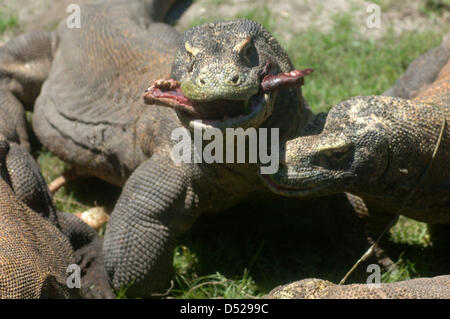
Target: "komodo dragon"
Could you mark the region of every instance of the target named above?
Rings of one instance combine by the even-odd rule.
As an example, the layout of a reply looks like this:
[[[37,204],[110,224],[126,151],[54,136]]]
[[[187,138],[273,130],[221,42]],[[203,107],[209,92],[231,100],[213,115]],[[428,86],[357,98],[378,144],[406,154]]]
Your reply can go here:
[[[325,280],[317,279],[305,279],[274,288],[265,298],[274,299],[450,299],[450,275],[444,275],[430,278],[420,278],[393,283],[381,284],[378,287],[365,284],[337,285]]]
[[[69,265],[75,263],[75,258],[68,239],[55,227],[51,220],[55,221],[55,216],[41,216],[46,212],[40,211],[33,211],[18,198],[13,189],[11,180],[6,167],[9,144],[3,140],[0,144],[0,235],[0,298],[61,298],[78,297],[78,290],[69,289],[66,284],[66,270]],[[41,202],[34,202],[39,206],[46,207],[46,197],[42,195]]]
[[[315,119],[315,130],[320,130],[319,134],[299,137],[286,142],[285,147],[281,149],[282,165],[277,173],[263,178],[272,190],[283,195],[299,197],[324,195],[345,191],[361,196],[372,214],[387,214],[393,216],[400,212],[405,216],[428,223],[450,224],[450,132],[449,121],[450,111],[450,35],[443,42],[448,51],[448,61],[436,74],[433,82],[428,84],[411,99],[382,96],[355,97],[340,103],[332,108],[328,114],[320,114]],[[405,82],[399,81],[400,85],[405,86]]]
[[[96,233],[83,222],[74,216],[66,213],[57,212],[54,207],[46,184],[33,158],[19,145],[7,142],[4,138],[0,136],[0,298],[77,298],[81,297],[94,298],[110,298],[114,295],[104,274],[100,256],[96,256],[96,250],[101,249],[101,243]],[[79,264],[81,289],[67,287],[68,271],[68,265]]]
[[[127,296],[146,296],[167,286],[173,272],[171,265],[176,239],[190,227],[201,213],[221,211],[244,201],[272,200],[278,197],[265,188],[259,179],[257,164],[249,163],[226,164],[218,163],[178,164],[171,160],[171,132],[185,124],[188,128],[193,119],[201,119],[207,124],[220,128],[232,127],[279,128],[280,141],[295,136],[312,114],[301,96],[301,77],[310,71],[289,73],[293,67],[287,55],[274,38],[258,23],[246,20],[208,24],[193,28],[180,37],[171,26],[160,23],[173,1],[115,1],[81,5],[81,28],[70,29],[63,20],[55,32],[35,32],[13,39],[0,48],[0,120],[0,132],[10,140],[28,146],[23,110],[34,105],[33,129],[39,139],[47,148],[79,170],[124,188],[111,216],[104,239],[105,268],[114,288],[128,287]],[[186,113],[181,104],[172,109],[152,103],[149,90],[145,100],[152,105],[145,105],[142,95],[156,79],[171,79],[175,90],[172,96],[181,98],[184,102],[195,101],[191,106],[198,112]],[[162,92],[170,99],[171,92]],[[155,95],[154,101],[162,104]]]
[[[429,223],[450,224],[450,166],[450,131],[448,124],[450,113],[450,105],[438,102],[434,105],[420,102],[421,96],[411,100],[382,96],[353,97],[333,107],[328,114],[321,133],[288,141],[284,153],[284,164],[275,175],[263,176],[269,187],[278,193],[290,196],[303,197],[314,195],[327,195],[336,192],[346,191],[360,196],[368,207],[371,215],[390,214],[391,218],[401,210],[401,214],[414,219]],[[440,132],[446,120],[443,136],[439,141]],[[436,148],[438,149],[435,158],[431,157]],[[412,191],[414,196],[407,200]]]
[[[323,114],[316,117],[315,127],[309,130],[317,135],[301,137],[288,141],[284,150],[284,165],[277,174],[264,177],[266,184],[274,191],[289,196],[317,196],[346,191],[359,195],[367,205],[374,220],[381,216],[386,228],[386,222],[398,213],[424,222],[450,225],[450,130],[449,126],[450,110],[450,32],[441,45],[416,59],[404,74],[386,94],[399,94],[408,99],[383,96],[355,97],[333,107],[327,115]],[[307,279],[276,288],[267,296],[275,298],[450,298],[450,275],[431,278],[422,278],[389,284],[382,284],[380,289],[370,288],[366,285],[356,285],[336,286],[329,282],[318,279]]]

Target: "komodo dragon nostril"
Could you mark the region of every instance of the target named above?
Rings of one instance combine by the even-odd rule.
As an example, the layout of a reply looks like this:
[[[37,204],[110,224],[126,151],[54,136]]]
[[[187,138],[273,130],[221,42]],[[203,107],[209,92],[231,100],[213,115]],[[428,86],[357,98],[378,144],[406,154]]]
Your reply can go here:
[[[206,82],[205,81],[202,77],[199,77],[198,80],[198,84],[201,85],[205,85]]]
[[[235,84],[237,84],[239,80],[239,75],[235,74],[237,75],[234,75],[231,79],[231,81]]]

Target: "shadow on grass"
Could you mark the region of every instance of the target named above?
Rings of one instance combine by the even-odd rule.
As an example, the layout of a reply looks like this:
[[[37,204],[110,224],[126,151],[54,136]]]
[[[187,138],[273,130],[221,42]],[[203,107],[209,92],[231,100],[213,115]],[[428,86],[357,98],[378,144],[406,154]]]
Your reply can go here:
[[[387,241],[384,245],[385,250],[392,259],[398,261],[399,271],[391,276],[388,281],[393,281],[402,280],[419,277],[429,277],[450,274],[450,227],[443,225],[428,225],[431,239],[431,243],[425,246],[418,243],[411,244],[409,243],[398,243],[391,241]]]
[[[257,287],[255,295],[260,296],[268,292],[276,286],[305,278],[319,278],[338,283],[355,262],[359,259],[369,246],[364,234],[362,223],[348,208],[340,194],[332,197],[315,199],[301,202],[301,208],[289,207],[295,200],[285,199],[273,205],[243,205],[219,214],[202,216],[190,231],[179,240],[185,252],[178,252],[188,258],[186,269],[178,267],[184,277],[192,276],[196,278],[218,273],[229,279],[240,280],[247,272]],[[397,268],[396,273],[391,274],[382,269],[383,280],[388,282],[420,277],[430,277],[450,273],[450,228],[443,226],[432,226],[432,244],[428,246],[417,244],[396,243],[387,237],[381,242],[381,246],[389,257],[396,262]],[[367,265],[377,263],[376,257],[372,257],[357,268],[345,283],[364,283],[370,274],[366,272]],[[186,298],[210,296],[208,292],[196,294],[183,294],[193,286],[180,284],[173,296]]]
[[[235,208],[218,214],[202,216],[188,233],[179,240],[188,253],[195,255],[196,259],[188,272],[197,276],[204,276],[217,272],[227,278],[236,279],[242,278],[245,268],[256,284],[260,295],[266,293],[278,285],[306,278],[320,278],[338,282],[353,264],[369,246],[362,230],[362,224],[351,211],[342,194],[319,199],[304,201],[285,199],[273,205],[241,205]],[[365,272],[366,266],[362,265],[351,277],[351,281],[364,281],[367,276]]]
[[[104,206],[109,214],[113,209],[115,204],[121,192],[121,188],[109,184],[97,178],[91,177],[93,178],[82,178],[72,181],[65,186],[64,189],[60,190],[65,196],[70,195],[73,201],[87,207]],[[61,200],[60,198],[60,203],[65,203]],[[57,197],[59,195],[57,191]],[[58,205],[58,198],[57,203]]]

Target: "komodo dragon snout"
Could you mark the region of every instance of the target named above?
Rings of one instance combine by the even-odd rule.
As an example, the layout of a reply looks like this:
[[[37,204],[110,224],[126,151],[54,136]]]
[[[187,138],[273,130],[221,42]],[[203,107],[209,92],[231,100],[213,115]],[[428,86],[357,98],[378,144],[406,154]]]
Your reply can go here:
[[[263,177],[269,187],[275,192],[287,196],[296,196],[321,195],[342,192],[342,190],[358,189],[382,176],[387,168],[389,160],[389,142],[385,124],[371,110],[379,101],[375,98],[369,98],[369,102],[365,103],[362,99],[355,98],[339,104],[332,108],[328,114],[321,133],[287,141],[281,149],[282,164],[276,174]]]
[[[291,71],[293,67],[286,62],[284,51],[270,34],[258,23],[248,20],[221,22],[202,25],[188,30],[182,35],[174,61],[170,80],[157,80],[143,95],[147,104],[159,104],[172,107],[176,110],[180,119],[187,127],[202,126],[206,125],[218,128],[237,127],[257,127],[271,115],[275,101],[275,93],[277,89],[303,85],[303,77],[311,73],[311,69]],[[201,120],[204,124],[194,124],[194,120]]]

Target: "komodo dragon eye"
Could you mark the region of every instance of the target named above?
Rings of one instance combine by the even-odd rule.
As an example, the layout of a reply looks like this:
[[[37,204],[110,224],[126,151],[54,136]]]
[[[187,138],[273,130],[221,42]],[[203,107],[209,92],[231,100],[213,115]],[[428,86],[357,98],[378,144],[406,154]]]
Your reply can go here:
[[[193,70],[193,69],[195,62],[195,57],[199,52],[199,50],[191,46],[189,42],[185,42],[185,49],[188,54],[187,70],[191,73]]]
[[[314,164],[325,168],[334,170],[339,169],[344,169],[350,167],[352,163],[354,154],[353,145],[350,143],[343,143],[341,144],[324,147],[318,150],[313,160]]]
[[[234,46],[233,51],[235,52],[241,57],[248,63],[250,63],[251,56],[253,52],[254,46],[251,45],[252,41],[252,37],[248,36],[247,37],[238,43]]]

